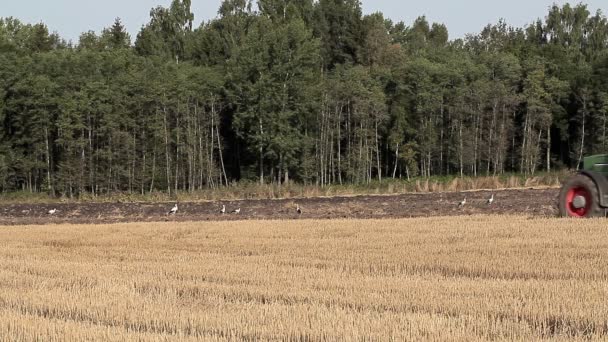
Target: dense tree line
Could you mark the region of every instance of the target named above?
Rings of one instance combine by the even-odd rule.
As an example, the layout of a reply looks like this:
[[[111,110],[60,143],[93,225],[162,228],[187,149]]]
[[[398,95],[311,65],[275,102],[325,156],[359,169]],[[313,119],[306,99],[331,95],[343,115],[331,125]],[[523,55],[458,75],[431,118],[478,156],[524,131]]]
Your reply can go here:
[[[585,5],[552,6],[547,17],[524,28],[513,28],[502,22],[485,27],[479,34],[449,41],[447,27],[419,18],[410,26],[385,19],[381,13],[363,15],[359,0],[260,0],[255,4],[245,0],[224,0],[215,19],[194,28],[190,0],[174,0],[169,8],[152,8],[149,21],[132,41],[119,20],[99,34],[84,32],[77,43],[66,42],[41,24],[29,25],[12,18],[0,19],[0,187],[3,191],[22,190],[72,196],[87,192],[99,194],[118,190],[145,193],[152,191],[189,191],[222,186],[241,180],[282,183],[292,181],[321,185],[367,182],[389,178],[442,175],[493,175],[508,172],[534,173],[540,170],[580,166],[583,155],[606,151],[608,118],[608,21],[602,13],[590,13]]]

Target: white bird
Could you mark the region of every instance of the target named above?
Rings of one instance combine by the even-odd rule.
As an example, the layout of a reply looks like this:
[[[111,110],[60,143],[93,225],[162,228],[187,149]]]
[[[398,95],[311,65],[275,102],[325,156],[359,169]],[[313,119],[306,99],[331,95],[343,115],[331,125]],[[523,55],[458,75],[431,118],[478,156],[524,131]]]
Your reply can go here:
[[[168,214],[171,215],[173,215],[177,213],[178,209],[178,204],[176,203],[171,209]]]
[[[58,209],[54,208],[48,211],[49,216],[50,215],[54,215],[57,211],[57,210]]]
[[[464,201],[459,202],[458,206],[459,208],[464,207],[467,201],[466,197],[462,200]]]
[[[491,198],[488,199],[487,202],[488,205],[492,205],[492,204],[494,201],[494,194],[492,194]]]
[[[225,214],[226,212],[226,206],[224,205],[222,205],[222,207],[220,211],[221,214]]]
[[[302,213],[302,211],[299,205],[300,204],[297,204],[296,211],[298,215],[301,215]]]
[[[232,211],[233,214],[239,214],[241,210],[240,207]]]

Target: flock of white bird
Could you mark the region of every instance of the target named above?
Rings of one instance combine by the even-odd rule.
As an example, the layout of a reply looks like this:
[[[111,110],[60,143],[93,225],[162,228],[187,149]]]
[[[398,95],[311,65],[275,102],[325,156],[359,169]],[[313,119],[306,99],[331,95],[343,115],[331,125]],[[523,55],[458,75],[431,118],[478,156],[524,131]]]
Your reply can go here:
[[[174,215],[178,213],[179,208],[176,202],[175,205],[169,210],[168,215]],[[496,201],[493,193],[490,198],[486,202],[487,205],[492,205]],[[463,200],[458,203],[458,208],[463,208],[467,203],[467,199],[466,196]],[[240,214],[242,208],[238,207],[230,212],[232,214]],[[298,203],[296,205],[296,212],[299,216],[302,214],[302,210]],[[219,213],[223,215],[227,213],[226,205],[222,205],[222,207]],[[48,211],[48,215],[54,215],[59,211],[55,208]]]
[[[494,195],[493,193],[489,199],[487,199],[486,203],[487,205],[491,205],[494,203],[495,199]],[[465,206],[467,202],[467,198],[465,197],[463,200],[458,203],[458,207],[461,208]]]
[[[179,209],[177,202],[173,207],[169,210],[168,215],[176,215]],[[240,214],[242,208],[238,207],[230,212],[230,213],[235,214]],[[48,211],[49,216],[50,215],[54,215],[59,211],[55,208],[52,209]],[[226,206],[222,204],[222,208],[220,209],[220,213],[222,214],[226,214]],[[302,211],[298,204],[296,211],[298,214],[302,214]]]

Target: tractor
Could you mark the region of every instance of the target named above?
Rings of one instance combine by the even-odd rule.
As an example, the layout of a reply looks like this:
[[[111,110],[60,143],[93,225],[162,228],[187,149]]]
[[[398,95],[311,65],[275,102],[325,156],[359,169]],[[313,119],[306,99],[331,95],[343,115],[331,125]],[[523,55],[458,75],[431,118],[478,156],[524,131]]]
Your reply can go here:
[[[605,217],[608,210],[608,155],[597,155],[584,158],[584,167],[571,177],[564,182],[559,195],[559,212],[562,217],[589,218],[594,217]]]

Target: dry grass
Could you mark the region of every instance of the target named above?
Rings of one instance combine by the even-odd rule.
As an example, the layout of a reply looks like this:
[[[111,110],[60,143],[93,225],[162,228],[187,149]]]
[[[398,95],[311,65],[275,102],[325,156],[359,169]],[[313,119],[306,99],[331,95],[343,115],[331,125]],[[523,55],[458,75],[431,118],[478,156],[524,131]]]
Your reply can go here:
[[[181,191],[177,193],[155,192],[142,195],[136,192],[115,192],[93,196],[86,193],[77,198],[70,198],[66,197],[52,198],[45,194],[24,192],[6,193],[0,193],[0,204],[66,202],[121,202],[125,203],[138,202],[166,202],[178,199],[183,202],[255,199],[278,199],[364,195],[384,195],[408,193],[426,193],[470,191],[478,190],[559,187],[562,181],[572,174],[568,171],[559,171],[528,177],[523,175],[511,174],[496,176],[467,177],[461,178],[453,176],[411,179],[412,181],[385,179],[381,182],[375,181],[368,184],[355,185],[351,184],[340,185],[336,184],[323,187],[315,185],[305,185],[292,182],[286,185],[272,184],[261,185],[257,182],[243,181],[229,186],[190,192]]]
[[[608,335],[608,238],[605,221],[531,220],[517,217],[472,217],[369,221],[325,221],[189,223],[175,227],[168,223],[91,226],[0,227],[0,341],[107,341],[272,340],[312,341],[321,340],[526,340],[606,339]]]

